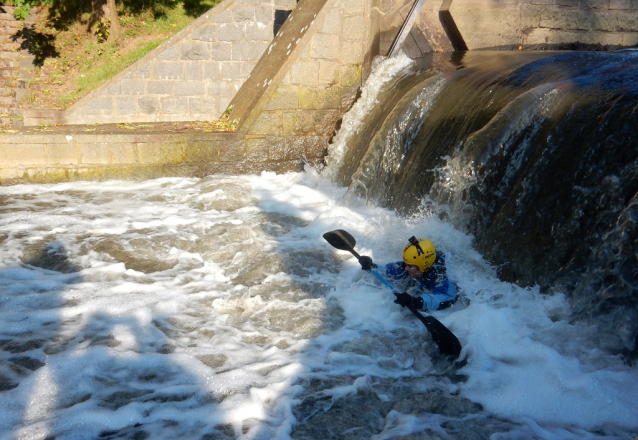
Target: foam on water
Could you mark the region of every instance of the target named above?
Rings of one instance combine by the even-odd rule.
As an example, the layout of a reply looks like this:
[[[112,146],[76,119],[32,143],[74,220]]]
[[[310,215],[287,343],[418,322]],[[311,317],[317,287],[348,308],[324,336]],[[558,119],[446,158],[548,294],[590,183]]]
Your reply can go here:
[[[0,439],[55,439],[122,438],[142,432],[150,438],[288,438],[297,423],[294,413],[302,396],[312,392],[333,402],[374,387],[375,381],[415,381],[415,387],[465,397],[484,405],[485,413],[464,416],[460,421],[492,414],[517,422],[519,429],[499,434],[499,438],[629,438],[638,432],[638,373],[617,358],[603,354],[587,341],[593,329],[568,323],[569,308],[565,299],[498,281],[494,269],[472,249],[470,237],[429,216],[402,219],[390,211],[366,205],[356,199],[343,200],[346,192],[310,170],[300,174],[161,179],[138,183],[121,181],[1,187],[0,194],[4,212],[0,220],[0,389]],[[434,315],[459,337],[467,363],[459,372],[467,378],[455,383],[440,374],[434,347],[421,324],[393,302],[393,294],[361,270],[352,255],[331,248],[321,237],[325,231],[342,228],[357,238],[357,250],[381,264],[399,259],[401,246],[410,235],[428,236],[447,256],[451,275],[462,290],[463,301]],[[377,440],[430,430],[437,433],[450,416],[389,412]],[[315,392],[311,380],[332,378],[335,384]]]

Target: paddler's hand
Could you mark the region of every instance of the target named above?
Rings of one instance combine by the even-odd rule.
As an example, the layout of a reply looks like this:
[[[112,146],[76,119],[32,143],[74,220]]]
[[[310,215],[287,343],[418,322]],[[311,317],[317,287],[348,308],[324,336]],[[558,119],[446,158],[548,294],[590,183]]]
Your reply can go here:
[[[414,297],[409,294],[404,292],[400,293],[398,292],[394,292],[396,298],[394,302],[402,306],[402,307],[411,306],[417,310],[421,310],[424,304],[423,298],[419,297]]]
[[[360,263],[363,270],[369,271],[373,268],[374,268],[378,267],[373,263],[373,261],[370,257],[366,256],[361,256],[359,260],[359,264]]]

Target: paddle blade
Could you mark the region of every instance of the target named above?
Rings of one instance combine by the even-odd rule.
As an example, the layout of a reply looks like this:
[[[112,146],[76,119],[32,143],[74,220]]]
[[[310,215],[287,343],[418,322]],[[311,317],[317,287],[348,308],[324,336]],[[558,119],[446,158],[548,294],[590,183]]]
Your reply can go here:
[[[323,237],[329,244],[338,249],[346,251],[353,251],[356,244],[355,238],[345,230],[340,229],[324,233]]]
[[[451,331],[435,318],[431,316],[424,316],[411,306],[410,309],[414,315],[418,317],[421,322],[425,325],[442,354],[446,356],[451,356],[455,359],[459,357],[462,347],[458,339]]]

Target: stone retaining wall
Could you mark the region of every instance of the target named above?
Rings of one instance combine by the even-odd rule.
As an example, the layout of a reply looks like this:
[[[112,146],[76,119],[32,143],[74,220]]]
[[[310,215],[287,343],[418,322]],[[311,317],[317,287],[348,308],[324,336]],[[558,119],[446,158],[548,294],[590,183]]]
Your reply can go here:
[[[274,150],[269,154],[245,148],[234,133],[151,133],[92,134],[88,133],[60,134],[38,133],[2,134],[0,153],[0,184],[29,183],[45,183],[80,180],[129,179],[146,179],[170,176],[202,177],[211,174],[242,174],[269,171],[281,172],[301,169],[299,157],[285,157]]]
[[[455,0],[449,3],[449,11],[469,50],[494,48],[499,49],[513,49],[520,45],[524,49],[565,49],[569,50],[588,49],[614,49],[638,45],[638,1],[634,0],[509,0],[498,2],[487,0]]]
[[[4,6],[0,5],[0,125],[11,124],[14,115],[16,103],[16,96],[15,92],[17,76],[19,72],[19,55],[20,41],[16,41],[15,37],[17,32],[22,28],[22,23],[15,19],[13,12],[15,8],[12,6]]]
[[[79,101],[66,111],[56,116],[59,122],[70,124],[128,122],[200,121],[209,121],[219,118],[246,79],[274,36],[276,11],[288,11],[295,8],[297,0],[226,0],[210,10],[184,30],[173,37],[107,83]],[[25,125],[36,125],[42,112],[34,111],[24,111]]]
[[[302,0],[290,16],[249,79],[232,102],[235,107],[230,118],[238,117],[243,122],[239,133],[248,149],[256,151],[268,151],[275,145],[289,157],[305,157],[310,161],[323,155],[334,132],[336,123],[351,106],[364,79],[363,71],[368,67],[374,52],[372,23],[370,19],[373,0],[316,0],[312,2]]]

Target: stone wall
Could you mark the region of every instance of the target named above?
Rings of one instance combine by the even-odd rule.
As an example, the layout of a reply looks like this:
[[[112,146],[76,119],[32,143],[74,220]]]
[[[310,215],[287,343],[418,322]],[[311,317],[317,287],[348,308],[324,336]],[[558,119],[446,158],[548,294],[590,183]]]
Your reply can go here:
[[[207,121],[219,118],[246,79],[274,36],[275,18],[276,11],[289,11],[296,6],[296,0],[226,0],[210,10],[184,30],[167,41],[104,85],[79,101],[67,110],[57,115],[58,121],[68,124],[131,122],[197,121]],[[38,125],[42,111],[24,111],[25,125]]]
[[[16,34],[22,27],[22,23],[15,19],[13,14],[14,6],[4,6],[0,5],[0,125],[4,125],[11,124],[15,112],[16,96],[15,91],[16,85],[16,81],[19,71],[19,54],[20,42],[15,39]]]
[[[131,133],[123,128],[121,132],[99,133],[71,132],[45,133],[24,129],[19,134],[0,133],[0,184],[31,183],[49,183],[78,180],[129,179],[149,179],[169,176],[202,177],[211,174],[242,174],[269,171],[285,172],[291,170],[299,170],[300,158],[270,158],[248,149],[240,141],[236,133],[172,133],[153,131]]]
[[[524,49],[559,49],[572,50],[603,49],[607,50],[638,45],[638,1],[634,0],[505,0],[497,2],[489,0],[453,0],[448,7],[450,14],[469,50],[478,49],[512,49],[520,46]]]
[[[372,49],[371,1],[351,0],[301,0],[256,68],[254,73],[234,99],[235,109],[231,114],[231,118],[238,117],[242,122],[239,133],[248,149],[261,152],[263,156],[286,158],[299,157],[310,162],[321,160],[338,120],[351,106],[364,79],[363,72]]]

